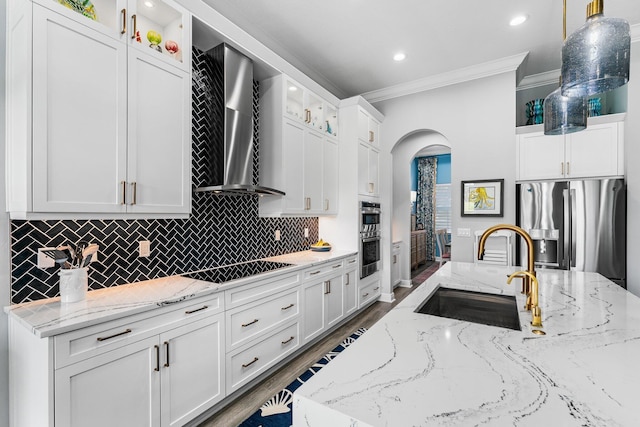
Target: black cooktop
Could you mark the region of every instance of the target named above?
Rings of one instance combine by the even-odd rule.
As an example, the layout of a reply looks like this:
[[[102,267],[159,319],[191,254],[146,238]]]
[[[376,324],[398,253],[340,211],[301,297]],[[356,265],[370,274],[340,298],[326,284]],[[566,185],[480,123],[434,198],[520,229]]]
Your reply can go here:
[[[270,271],[287,267],[294,264],[258,260],[244,263],[214,268],[192,273],[185,274],[182,276],[213,283],[223,283],[242,278]]]

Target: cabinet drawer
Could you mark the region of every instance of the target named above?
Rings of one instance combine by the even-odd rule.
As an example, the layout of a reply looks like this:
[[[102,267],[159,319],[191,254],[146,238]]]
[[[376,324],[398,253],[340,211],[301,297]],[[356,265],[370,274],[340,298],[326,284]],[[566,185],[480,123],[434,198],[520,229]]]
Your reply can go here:
[[[300,277],[299,273],[295,273],[266,280],[262,280],[249,284],[230,289],[225,291],[225,297],[226,309],[234,308],[244,304],[252,302],[265,297],[273,295],[274,293],[286,290],[296,286],[300,283]]]
[[[257,343],[245,349],[227,354],[226,366],[227,368],[227,395],[236,390],[253,378],[260,374],[295,350],[300,346],[300,327],[298,321],[279,330]]]
[[[197,320],[223,310],[221,293],[183,302],[178,305],[171,306],[171,311],[166,312],[169,308],[161,310],[162,314],[144,313],[104,323],[63,334],[54,337],[55,357],[55,365],[56,369],[118,348],[176,326],[183,321]]]
[[[274,329],[285,322],[299,316],[300,310],[300,291],[298,287],[293,290],[281,293],[268,299],[263,299],[248,305],[243,306],[227,311],[226,315],[227,317],[226,321],[228,326],[227,341],[227,349],[235,348],[262,334]]]
[[[358,258],[357,255],[354,255],[344,259],[343,264],[346,269],[354,268],[357,267]]]
[[[360,289],[359,294],[359,307],[361,308],[373,301],[376,300],[381,293],[380,286],[380,281],[378,280]]]
[[[332,262],[328,262],[308,269],[303,272],[303,280],[315,279],[317,277],[327,274],[332,273],[342,268],[344,260],[337,260]]]

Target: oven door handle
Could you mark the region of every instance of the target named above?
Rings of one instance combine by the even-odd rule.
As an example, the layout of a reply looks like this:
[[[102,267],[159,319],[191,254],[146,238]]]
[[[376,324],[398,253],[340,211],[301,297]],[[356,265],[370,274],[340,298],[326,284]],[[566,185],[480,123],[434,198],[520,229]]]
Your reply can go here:
[[[363,238],[360,240],[364,243],[372,242],[375,241],[379,241],[380,239],[380,237],[370,237],[368,238]]]

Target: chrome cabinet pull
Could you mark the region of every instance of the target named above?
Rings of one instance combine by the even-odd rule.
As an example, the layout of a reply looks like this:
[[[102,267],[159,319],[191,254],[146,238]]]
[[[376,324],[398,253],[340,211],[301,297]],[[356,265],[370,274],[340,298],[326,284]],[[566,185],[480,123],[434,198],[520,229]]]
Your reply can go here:
[[[311,272],[310,275],[315,275],[320,273],[320,270],[316,270],[318,271]]]
[[[243,327],[247,327],[258,322],[260,320],[258,319],[257,318],[252,321],[248,323],[240,325]]]
[[[259,359],[258,357],[254,357],[254,359],[250,362],[246,364],[242,364],[242,367],[245,368],[246,368],[258,361]]]
[[[164,365],[164,367],[168,367],[170,366],[169,357],[169,351],[170,353],[169,346],[169,341],[165,341],[164,344],[166,347],[166,361]]]
[[[349,261],[349,264],[352,264],[356,262],[356,259],[353,259]]]
[[[564,175],[564,162],[562,162],[561,165],[561,175]]]
[[[333,269],[340,268],[343,266],[340,264],[332,266]]]
[[[351,285],[350,284],[350,276],[347,272],[347,274],[345,274],[346,278],[345,286]]]
[[[284,341],[281,341],[281,344],[284,345],[292,341],[293,339],[294,341],[294,336],[291,336],[290,338]]]
[[[330,281],[324,281],[323,283],[325,288],[324,293],[325,295],[330,293]]]
[[[132,200],[131,205],[135,205],[136,204],[137,196],[137,184],[136,182],[132,182],[131,184],[132,188]]]
[[[295,306],[294,305],[292,302],[291,304],[290,304],[287,306],[281,308],[282,311],[287,310]]]
[[[132,14],[133,30],[131,38],[133,40],[135,40],[137,31],[137,16],[134,14],[133,16]]]
[[[366,294],[363,294],[362,298],[364,299],[365,298],[370,294],[368,293],[364,293]]]
[[[185,314],[190,314],[207,309],[209,307],[206,305],[202,307],[197,309],[185,311]]]
[[[126,14],[126,9],[122,9],[121,11],[122,19],[122,24],[121,35],[124,35],[126,32],[126,21],[127,23]]]
[[[570,163],[568,162],[566,162],[566,169],[567,173],[566,171],[567,176],[570,175]]]
[[[159,371],[160,369],[160,348],[158,345],[154,345],[154,347],[156,351],[156,369],[155,367],[154,371]]]
[[[98,337],[97,340],[98,341],[100,342],[108,340],[119,336],[127,334],[132,332],[132,330],[131,329],[127,329],[124,331],[110,336],[104,337]]]
[[[120,204],[123,205],[127,204],[126,203],[126,181],[121,181],[121,200]]]

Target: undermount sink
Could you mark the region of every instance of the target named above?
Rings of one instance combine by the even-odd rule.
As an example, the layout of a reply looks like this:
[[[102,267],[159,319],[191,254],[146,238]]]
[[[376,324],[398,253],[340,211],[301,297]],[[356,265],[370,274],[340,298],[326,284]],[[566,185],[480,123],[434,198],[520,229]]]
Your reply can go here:
[[[521,330],[517,306],[515,296],[493,294],[440,287],[419,306],[416,312],[431,315],[482,324],[507,328],[515,330]]]

